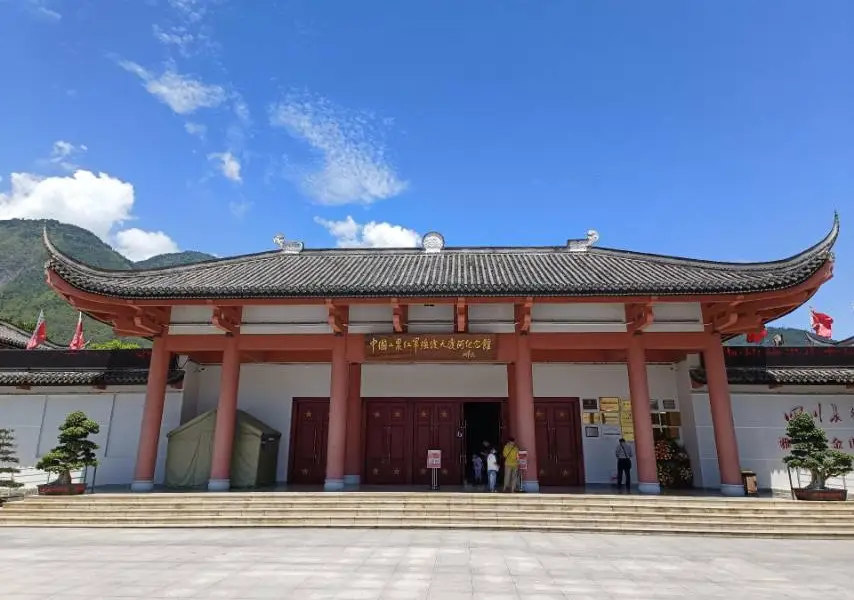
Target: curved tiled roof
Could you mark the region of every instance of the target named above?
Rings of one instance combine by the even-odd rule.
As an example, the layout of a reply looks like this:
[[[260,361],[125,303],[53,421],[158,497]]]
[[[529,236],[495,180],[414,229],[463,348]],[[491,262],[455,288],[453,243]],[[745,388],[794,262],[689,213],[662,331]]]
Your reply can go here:
[[[824,347],[854,347],[854,336],[851,336],[842,340],[836,341],[821,337],[811,332],[807,331],[806,334],[807,339],[814,345]]]
[[[593,247],[581,252],[572,252],[566,247],[485,247],[447,248],[431,254],[420,249],[310,249],[295,253],[276,251],[151,270],[111,271],[92,268],[60,253],[44,235],[49,257],[46,267],[77,288],[90,293],[126,299],[248,298],[459,296],[487,297],[508,296],[598,296],[735,294],[789,289],[811,278],[832,256],[832,249],[840,228],[836,217],[828,236],[812,247],[788,259],[762,263],[724,263]]]
[[[25,349],[32,335],[24,331],[17,327],[6,322],[0,321],[0,347],[5,346],[17,349]],[[54,349],[59,347],[48,341],[44,341],[39,347],[39,349]]]

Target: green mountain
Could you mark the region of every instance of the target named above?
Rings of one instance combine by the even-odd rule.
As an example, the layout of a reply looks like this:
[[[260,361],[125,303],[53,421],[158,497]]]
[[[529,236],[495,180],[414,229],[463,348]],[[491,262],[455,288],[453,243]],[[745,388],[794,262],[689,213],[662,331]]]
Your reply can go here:
[[[42,240],[43,227],[47,227],[51,240],[59,250],[82,262],[96,267],[110,269],[129,269],[152,268],[199,262],[215,258],[210,255],[198,252],[183,252],[158,256],[134,263],[118,253],[89,231],[53,220],[13,220],[0,220],[0,320],[10,322],[28,331],[33,329],[40,310],[44,310],[50,340],[65,345],[72,337],[77,322],[77,312],[46,285],[43,267],[47,257]],[[85,316],[84,325],[87,340],[101,342],[115,337],[109,327]]]

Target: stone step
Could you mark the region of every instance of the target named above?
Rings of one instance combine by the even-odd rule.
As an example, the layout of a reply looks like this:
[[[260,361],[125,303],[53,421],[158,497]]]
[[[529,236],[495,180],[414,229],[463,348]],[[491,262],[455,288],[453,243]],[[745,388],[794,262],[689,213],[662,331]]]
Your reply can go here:
[[[209,499],[202,497],[180,499],[151,497],[149,501],[129,501],[121,499],[100,500],[92,499],[29,498],[25,500],[7,503],[5,510],[50,510],[65,508],[84,511],[117,509],[128,510],[138,510],[148,508],[194,508],[211,510],[239,506],[256,508],[306,510],[324,507],[382,510],[402,507],[414,510],[513,510],[618,511],[640,511],[708,513],[722,512],[729,513],[743,511],[748,512],[787,515],[811,514],[844,515],[854,515],[854,503],[809,503],[757,501],[734,504],[723,502],[709,502],[705,504],[694,504],[650,502],[614,503],[591,500],[586,502],[560,503],[529,502],[525,499],[515,500],[489,499],[477,502],[408,501],[366,500],[351,498],[308,502],[284,499],[247,501],[241,498],[225,499]]]
[[[516,516],[547,519],[573,518],[582,520],[645,519],[666,518],[670,520],[725,519],[731,522],[740,521],[784,521],[793,524],[818,524],[831,526],[839,522],[839,516],[830,514],[817,516],[806,512],[796,515],[765,511],[756,512],[719,510],[715,512],[634,510],[629,511],[593,510],[580,511],[558,509],[546,510],[521,507],[512,511],[491,511],[473,507],[446,509],[433,508],[427,509],[401,506],[380,508],[360,507],[322,507],[302,508],[260,507],[244,505],[236,505],[212,507],[189,506],[169,507],[136,507],[132,509],[120,506],[98,507],[48,507],[36,509],[23,505],[16,507],[10,506],[0,513],[0,519],[26,515],[34,518],[75,516],[85,519],[125,516],[142,519],[154,519],[164,516],[185,516],[200,517],[204,516],[291,517],[368,516],[388,518],[419,517],[456,518],[465,519],[480,515],[501,515],[501,519]],[[854,522],[854,511],[842,515]]]
[[[737,537],[797,538],[832,539],[854,539],[854,527],[838,527],[831,531],[816,527],[792,528],[783,524],[775,528],[764,526],[750,528],[739,525],[735,527],[725,521],[708,523],[674,524],[668,522],[650,523],[642,521],[601,524],[581,523],[549,523],[514,520],[455,521],[451,520],[443,521],[407,519],[341,520],[321,519],[255,519],[213,518],[206,516],[199,519],[177,519],[146,522],[133,519],[102,521],[61,519],[30,522],[24,519],[0,523],[0,526],[33,526],[78,528],[83,527],[162,528],[271,527],[306,528],[311,527],[334,528],[374,528],[497,530],[542,531],[585,533],[680,535],[707,535]]]

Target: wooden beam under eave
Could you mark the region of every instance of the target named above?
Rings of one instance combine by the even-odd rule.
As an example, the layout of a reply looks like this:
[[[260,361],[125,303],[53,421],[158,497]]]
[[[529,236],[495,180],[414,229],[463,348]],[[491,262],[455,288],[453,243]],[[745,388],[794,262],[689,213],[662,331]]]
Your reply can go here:
[[[523,335],[529,334],[530,332],[532,321],[532,316],[533,298],[529,297],[521,304],[517,304],[515,307],[515,316],[516,332]]]
[[[239,335],[242,316],[242,307],[236,306],[215,306],[212,313],[211,324],[215,327],[223,331],[229,335]]]
[[[326,304],[328,312],[328,323],[334,335],[344,335],[347,319],[345,312],[346,308],[337,305],[331,300],[327,300]]]
[[[459,298],[455,305],[455,333],[465,333],[468,329],[468,307],[465,298]]]
[[[654,320],[654,311],[651,303],[646,304],[633,304],[627,305],[625,310],[627,323],[627,331],[630,333],[638,333],[642,331],[652,324]]]
[[[408,305],[404,304],[401,304],[397,298],[393,298],[391,302],[392,306],[392,316],[393,328],[395,333],[405,333],[408,328]]]

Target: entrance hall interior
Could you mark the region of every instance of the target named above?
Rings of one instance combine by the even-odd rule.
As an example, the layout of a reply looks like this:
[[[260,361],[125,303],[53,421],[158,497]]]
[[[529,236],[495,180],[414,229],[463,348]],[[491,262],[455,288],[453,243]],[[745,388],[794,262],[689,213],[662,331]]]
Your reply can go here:
[[[472,459],[473,455],[483,451],[485,442],[496,447],[499,453],[504,442],[501,403],[496,401],[489,401],[473,402],[463,403],[463,430],[465,434],[464,444],[466,465],[464,483],[474,483],[474,477]],[[485,456],[484,463],[483,479],[486,480]]]

